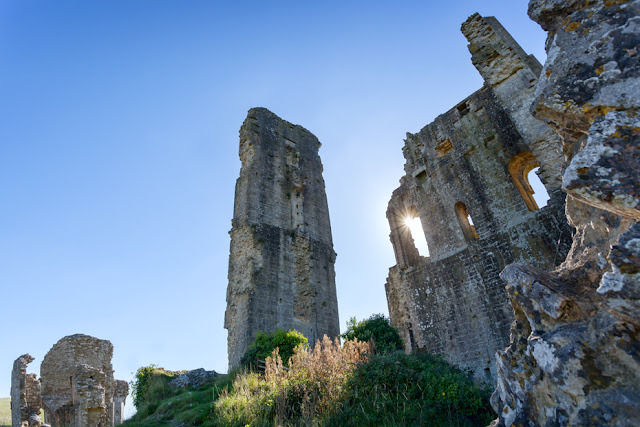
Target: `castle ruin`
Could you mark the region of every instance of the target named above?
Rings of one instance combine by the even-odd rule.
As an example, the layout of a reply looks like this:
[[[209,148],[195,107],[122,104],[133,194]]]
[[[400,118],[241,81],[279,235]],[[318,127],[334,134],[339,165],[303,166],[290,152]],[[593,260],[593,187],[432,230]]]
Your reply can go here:
[[[295,329],[305,335],[312,344],[326,334],[332,338],[339,336],[339,326],[334,265],[336,256],[333,247],[327,201],[322,173],[323,169],[318,152],[321,144],[316,137],[304,128],[285,121],[263,107],[250,110],[240,130],[240,144],[239,153],[242,165],[236,187],[229,264],[229,279],[224,327],[228,330],[228,351],[230,368],[237,366],[249,345],[259,332]]]
[[[416,134],[408,134],[403,148],[406,175],[402,178],[400,187],[394,191],[387,212],[396,263],[391,269],[385,286],[391,322],[403,337],[406,351],[419,350],[445,355],[448,360],[462,367],[472,369],[476,378],[490,382],[496,382],[495,353],[509,344],[509,329],[514,317],[503,282],[498,276],[504,267],[514,262],[523,262],[545,269],[552,269],[564,260],[570,246],[572,231],[564,217],[565,197],[561,190],[561,174],[563,159],[558,136],[528,111],[542,66],[533,56],[527,55],[495,18],[474,14],[462,26],[462,32],[467,37],[473,62],[485,81],[483,87],[437,118]],[[428,245],[428,257],[418,253],[407,222],[414,217],[419,217]],[[539,167],[538,175],[550,197],[546,206],[540,208],[533,197],[534,191],[528,179],[529,172]]]
[[[114,346],[108,341],[81,334],[76,334],[62,338],[56,343],[45,356],[40,367],[40,380],[36,380],[36,374],[26,374],[26,365],[34,360],[29,354],[23,355],[15,361],[12,373],[11,398],[12,406],[12,423],[14,427],[30,427],[44,425],[39,416],[40,410],[44,408],[45,420],[49,426],[94,427],[106,427],[122,424],[125,401],[129,390],[127,381],[114,380],[111,362]]]

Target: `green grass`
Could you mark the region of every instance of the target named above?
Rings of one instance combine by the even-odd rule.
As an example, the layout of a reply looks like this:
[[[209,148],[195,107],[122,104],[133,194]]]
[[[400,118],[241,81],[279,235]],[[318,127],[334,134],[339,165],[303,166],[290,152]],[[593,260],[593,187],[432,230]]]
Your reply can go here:
[[[11,427],[11,415],[10,402],[10,398],[0,398],[0,427]]]
[[[149,378],[143,401],[136,414],[128,420],[124,422],[124,426],[132,427],[155,426],[187,426],[209,425],[214,403],[221,391],[230,385],[230,381],[227,375],[220,375],[215,382],[207,384],[197,388],[178,389],[170,388],[167,383],[173,378],[173,372],[160,369],[155,370]]]

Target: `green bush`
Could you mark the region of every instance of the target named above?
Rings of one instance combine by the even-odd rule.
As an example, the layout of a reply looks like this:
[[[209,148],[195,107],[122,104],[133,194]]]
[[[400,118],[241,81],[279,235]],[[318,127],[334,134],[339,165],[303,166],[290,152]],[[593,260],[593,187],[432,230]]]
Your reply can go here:
[[[293,330],[285,331],[278,329],[275,331],[267,333],[259,332],[256,338],[246,351],[240,363],[242,367],[254,368],[257,364],[258,360],[265,360],[277,348],[279,348],[279,353],[283,363],[286,366],[290,357],[294,354],[295,347],[300,344],[305,344],[309,341],[304,335],[297,331]]]
[[[376,353],[382,354],[404,349],[403,343],[398,332],[390,323],[389,319],[381,314],[375,314],[365,320],[358,322],[354,316],[347,323],[347,331],[341,336],[347,340],[352,340],[356,338],[361,341],[367,341],[373,343]]]
[[[426,354],[410,354],[396,353],[374,356],[366,363],[360,364],[346,382],[347,396],[338,402],[325,420],[326,426],[359,425],[421,425],[444,426],[454,425],[471,426],[487,426],[496,416],[490,406],[491,389],[487,386],[479,386],[464,372],[450,365],[440,357]]]
[[[170,393],[157,394],[147,393],[148,401],[143,404],[136,414],[124,422],[123,426],[130,427],[165,426],[201,426],[220,425],[214,413],[214,403],[221,394],[228,395],[234,373],[229,375],[220,374],[213,383],[207,383],[195,388],[182,388],[170,389]],[[158,376],[150,376],[152,384],[163,375]]]
[[[176,375],[183,372],[178,372],[168,371],[153,364],[151,365],[139,368],[136,372],[134,380],[130,383],[132,394],[133,403],[137,410],[141,411],[147,404],[151,405],[155,401],[166,398],[171,393],[167,383]]]

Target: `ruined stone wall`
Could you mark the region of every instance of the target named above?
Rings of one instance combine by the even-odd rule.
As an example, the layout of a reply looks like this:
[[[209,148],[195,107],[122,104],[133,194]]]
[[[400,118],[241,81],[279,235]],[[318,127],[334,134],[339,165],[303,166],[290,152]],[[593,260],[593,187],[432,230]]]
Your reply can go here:
[[[521,264],[511,265],[502,273],[516,317],[509,347],[497,355],[498,387],[492,398],[492,406],[501,415],[494,425],[613,425],[617,426],[640,425],[640,200],[639,172],[640,168],[640,1],[616,0],[606,1],[534,0],[529,3],[529,15],[548,32],[547,47],[548,54],[531,108],[536,117],[547,122],[562,137],[562,147],[569,163],[563,175],[563,189],[567,194],[567,218],[576,229],[570,253],[559,269],[549,272]]]
[[[476,14],[463,25],[463,32],[469,38],[473,61],[485,79],[485,86],[415,134],[407,134],[403,150],[406,161],[401,186],[393,194],[387,212],[397,265],[391,268],[386,287],[391,322],[403,336],[406,351],[418,348],[445,355],[453,363],[472,369],[479,380],[495,381],[496,375],[493,354],[508,344],[508,334],[513,315],[499,273],[507,265],[515,261],[526,262],[544,268],[551,268],[563,261],[569,249],[571,230],[564,217],[564,198],[557,175],[563,164],[557,136],[523,109],[523,103],[532,99],[539,63],[525,54],[494,18],[483,18]],[[540,177],[550,196],[548,205],[539,210],[531,195],[532,191],[525,174],[536,166],[540,167]],[[419,255],[405,220],[415,216],[420,217],[429,248],[429,257]],[[550,152],[544,150],[554,143],[557,148]]]
[[[31,417],[38,417],[42,408],[41,391],[41,384],[37,379],[35,374],[26,374],[27,365],[35,359],[27,353],[16,359],[13,366],[11,381],[11,400],[12,422],[12,426],[22,426],[23,422],[34,424],[38,422]]]
[[[12,426],[18,426],[39,426],[43,424],[38,415],[44,407],[46,425],[84,427],[111,426],[121,424],[128,390],[127,381],[114,380],[111,362],[113,347],[111,342],[80,334],[65,337],[58,341],[45,356],[40,367],[41,381],[37,380],[35,374],[26,374],[26,366],[34,360],[29,354],[23,355],[14,362],[11,393],[12,405]]]
[[[335,259],[321,163],[318,153],[320,143],[315,136],[302,127],[286,122],[264,108],[253,108],[240,129],[240,157],[242,165],[237,183],[232,225],[225,327],[228,331],[228,350],[230,367],[236,366],[256,334],[277,329],[297,329],[313,343],[325,334],[331,337],[339,336],[339,328],[334,266]]]
[[[112,425],[114,382],[111,361],[113,353],[113,345],[108,341],[80,334],[65,337],[58,341],[45,356],[42,362],[40,370],[42,389],[42,399],[45,411],[45,420],[53,426],[70,425],[77,425],[73,415],[75,405],[86,405],[82,402],[74,401],[74,383],[73,379],[78,365],[86,365],[103,373],[105,378],[101,385],[104,391],[105,398],[106,425]]]
[[[114,413],[113,424],[117,425],[121,424],[124,420],[124,408],[125,404],[129,391],[129,385],[127,381],[121,380],[116,380],[115,383],[114,398],[113,396]]]
[[[110,405],[108,397],[109,388],[109,379],[107,374],[98,368],[92,367],[85,364],[81,364],[76,366],[73,372],[72,383],[72,388],[74,407],[72,415],[72,422],[69,424],[74,427],[83,427],[87,426],[98,427],[104,427],[112,425],[108,411]]]

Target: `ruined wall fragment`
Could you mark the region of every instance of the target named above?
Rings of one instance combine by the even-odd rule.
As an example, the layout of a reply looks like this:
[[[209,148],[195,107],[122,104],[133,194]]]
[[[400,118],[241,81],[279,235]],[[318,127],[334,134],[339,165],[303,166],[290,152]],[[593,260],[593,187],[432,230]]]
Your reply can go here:
[[[535,59],[527,55],[494,18],[483,18],[475,14],[462,27],[469,40],[474,63],[485,79],[485,86],[436,119],[416,134],[407,134],[403,151],[406,161],[401,186],[393,193],[387,212],[397,265],[390,269],[386,290],[392,324],[400,331],[407,351],[420,349],[445,355],[451,362],[473,370],[477,379],[495,382],[496,372],[493,355],[508,343],[513,314],[499,273],[507,265],[516,261],[529,263],[545,268],[552,268],[563,261],[569,249],[571,230],[564,217],[564,199],[557,174],[562,167],[562,154],[558,147],[550,153],[544,148],[558,144],[558,137],[530,114],[523,105],[534,98],[534,84],[541,66]],[[541,171],[539,175],[550,197],[547,206],[539,209],[533,200],[526,173],[538,166]],[[429,248],[429,257],[419,255],[405,220],[416,216],[420,218]]]
[[[502,273],[516,317],[509,347],[498,355],[498,387],[492,398],[492,404],[500,416],[494,425],[640,425],[640,302],[640,228],[639,219],[640,122],[640,57],[638,51],[640,36],[640,1],[602,1],[534,0],[529,3],[529,15],[548,32],[547,47],[548,57],[536,89],[532,112],[556,131],[561,138],[563,151],[569,162],[563,176],[563,190],[567,192],[567,218],[576,229],[570,253],[559,269],[549,272],[520,264],[511,265]]]
[[[85,402],[79,402],[73,399],[88,396],[83,390],[89,385],[85,374],[77,370],[79,365],[85,365],[94,370],[101,372],[99,383],[91,382],[91,386],[99,387],[104,392],[104,399],[105,425],[113,425],[113,403],[114,387],[113,370],[111,362],[113,351],[113,345],[108,341],[81,334],[77,334],[61,338],[49,351],[43,359],[40,370],[42,389],[42,400],[45,412],[45,420],[53,426],[76,425],[87,417],[74,418],[77,403],[84,408],[95,409]],[[78,375],[78,384],[74,385],[74,375]]]
[[[11,379],[11,400],[12,422],[12,426],[22,426],[24,422],[27,425],[38,425],[40,420],[39,415],[42,407],[41,394],[40,396],[41,388],[40,381],[38,381],[35,374],[26,374],[27,365],[35,359],[28,354],[24,354],[14,361]]]
[[[108,411],[112,404],[108,400],[108,394],[110,390],[108,376],[100,369],[84,364],[79,364],[74,368],[72,379],[72,397],[74,404],[70,426],[77,427],[104,427],[112,425]]]
[[[128,392],[128,385],[126,381],[114,380],[111,362],[113,347],[111,342],[80,334],[65,337],[58,341],[45,356],[40,368],[41,380],[37,380],[35,374],[26,374],[26,365],[34,360],[29,354],[23,355],[14,362],[11,393],[12,405],[12,425],[21,427],[30,426],[66,426],[83,427],[112,426],[122,423],[124,406]],[[43,424],[39,416],[40,410],[44,409],[47,424]]]
[[[318,151],[320,144],[316,137],[302,127],[286,122],[265,108],[253,108],[240,129],[240,157],[242,166],[237,183],[232,225],[225,327],[228,331],[228,350],[230,367],[235,367],[258,332],[272,331],[278,328],[299,330],[313,343],[325,334],[333,338],[339,334],[339,328],[334,266],[335,259],[321,163]]]
[[[113,425],[117,425],[121,424],[124,420],[124,409],[126,401],[129,391],[129,385],[127,381],[121,380],[116,380],[115,384],[113,400],[114,413],[113,418]]]

